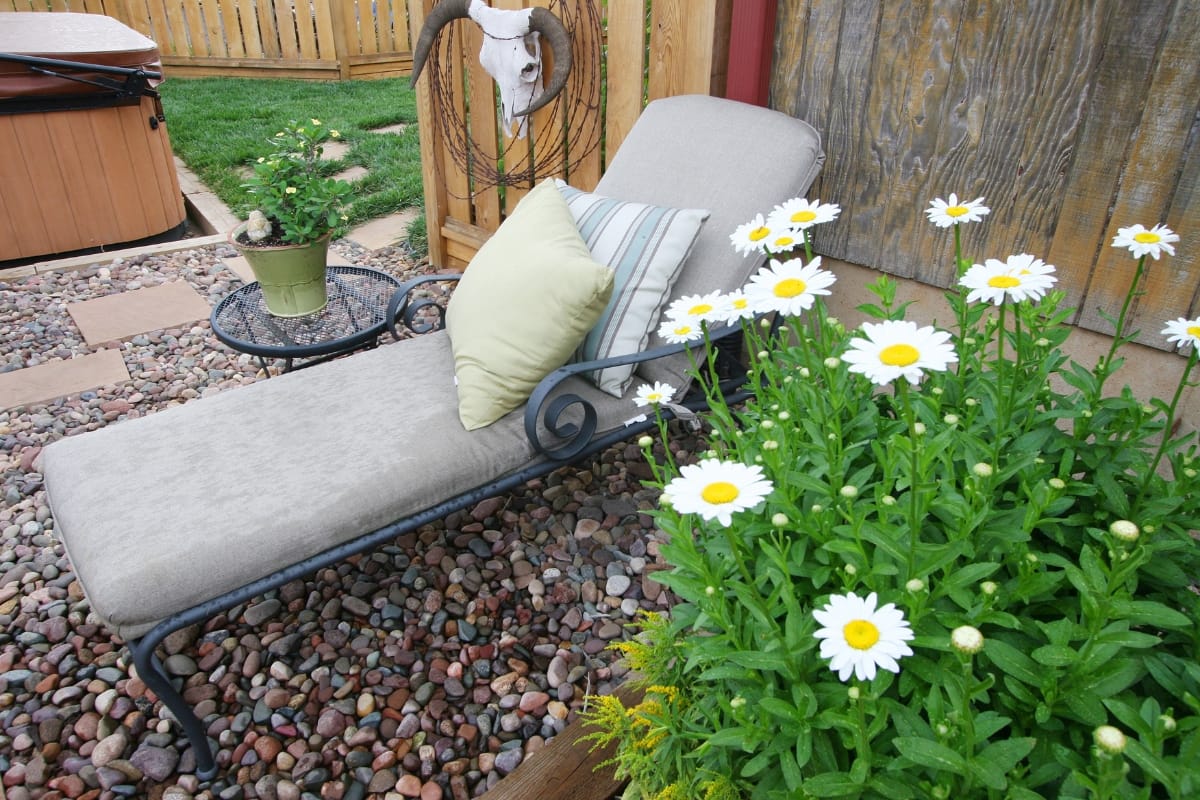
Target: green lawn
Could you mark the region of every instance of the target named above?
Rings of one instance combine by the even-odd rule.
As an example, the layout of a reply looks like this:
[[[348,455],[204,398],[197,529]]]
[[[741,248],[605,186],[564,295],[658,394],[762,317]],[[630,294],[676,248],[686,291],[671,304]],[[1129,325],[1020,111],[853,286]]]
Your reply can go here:
[[[165,80],[160,88],[175,154],[235,213],[244,218],[252,208],[251,199],[242,188],[243,168],[271,149],[267,139],[288,122],[316,118],[339,132],[352,149],[343,159],[329,164],[330,175],[353,165],[365,167],[369,174],[358,181],[348,213],[350,226],[405,208],[422,206],[422,176],[416,122],[415,96],[406,79],[334,82],[226,78],[176,79]],[[409,126],[401,135],[370,133],[371,129],[407,122]],[[424,224],[415,225],[414,239],[423,236]]]

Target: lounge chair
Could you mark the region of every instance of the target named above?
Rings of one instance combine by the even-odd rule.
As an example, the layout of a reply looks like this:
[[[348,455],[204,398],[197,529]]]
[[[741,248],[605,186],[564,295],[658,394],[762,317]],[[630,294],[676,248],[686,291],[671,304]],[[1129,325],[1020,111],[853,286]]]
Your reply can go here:
[[[346,558],[382,545],[401,534],[649,429],[654,420],[626,424],[638,412],[631,400],[637,385],[652,379],[683,381],[689,361],[682,347],[653,338],[641,354],[567,365],[546,376],[524,406],[477,430],[467,431],[460,419],[450,330],[435,331],[54,443],[41,456],[54,523],[96,617],[127,642],[139,675],[180,722],[193,747],[198,776],[209,779],[217,770],[205,729],[160,665],[154,651],[167,635]],[[594,193],[626,201],[709,211],[670,296],[739,288],[759,263],[734,251],[728,237],[736,226],[807,190],[823,162],[818,135],[807,124],[777,112],[705,96],[681,96],[652,102],[631,131]],[[634,364],[637,372],[621,398],[600,390],[586,376],[619,364]],[[402,296],[392,304],[396,317],[404,321],[415,306]],[[703,405],[703,394],[683,401],[692,409]]]

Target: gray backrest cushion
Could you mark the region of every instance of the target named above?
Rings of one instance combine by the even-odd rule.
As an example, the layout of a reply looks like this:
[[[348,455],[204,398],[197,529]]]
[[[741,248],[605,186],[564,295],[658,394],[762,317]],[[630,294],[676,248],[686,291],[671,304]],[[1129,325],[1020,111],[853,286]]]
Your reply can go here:
[[[818,133],[809,124],[774,110],[705,95],[683,95],[656,100],[648,105],[620,147],[595,190],[600,195],[673,207],[712,209],[712,214],[704,224],[668,302],[680,296],[718,291],[727,292],[742,286],[762,260],[735,252],[728,237],[740,225],[780,203],[806,192],[825,161]],[[638,373],[647,381],[665,381],[679,388],[687,383],[688,359],[683,355],[642,365]],[[651,348],[665,343],[655,335],[650,342]]]

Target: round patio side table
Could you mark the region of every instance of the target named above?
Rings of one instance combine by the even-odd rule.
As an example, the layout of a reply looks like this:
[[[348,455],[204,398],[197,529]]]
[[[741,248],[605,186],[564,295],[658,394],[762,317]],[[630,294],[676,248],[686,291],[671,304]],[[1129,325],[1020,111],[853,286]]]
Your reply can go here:
[[[307,316],[290,318],[276,317],[268,312],[258,282],[249,283],[223,298],[213,310],[210,320],[214,334],[219,340],[235,350],[257,357],[266,373],[269,358],[285,360],[284,372],[309,366],[358,349],[375,346],[386,327],[386,311],[389,300],[401,282],[387,273],[362,267],[332,266],[325,271],[329,302],[323,310]],[[306,359],[296,366],[295,359]]]

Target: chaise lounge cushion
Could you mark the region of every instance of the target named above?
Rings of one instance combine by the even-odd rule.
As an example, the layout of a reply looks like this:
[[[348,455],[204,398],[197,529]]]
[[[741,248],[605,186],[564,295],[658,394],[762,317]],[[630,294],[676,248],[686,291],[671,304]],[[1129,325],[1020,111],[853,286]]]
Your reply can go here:
[[[518,411],[469,434],[458,421],[450,341],[441,331],[277,377],[55,443],[42,455],[54,520],[93,610],[110,629],[127,639],[143,635],[161,619],[517,469],[536,460]],[[567,388],[596,404],[602,429],[618,428],[634,412],[633,398],[613,399],[582,379],[572,379]]]
[[[485,427],[524,403],[540,379],[566,362],[605,308],[613,289],[613,271],[593,260],[560,193],[548,178],[526,195],[470,262],[447,307],[447,328],[453,346],[460,421],[468,431]]]
[[[593,257],[612,268],[614,275],[613,293],[598,321],[585,337],[575,356],[576,361],[588,361],[641,352],[645,349],[667,297],[700,230],[710,211],[702,209],[681,209],[628,202],[578,190],[561,180],[555,180]],[[627,389],[635,369],[634,365],[623,365],[587,373],[600,389],[619,397]]]

